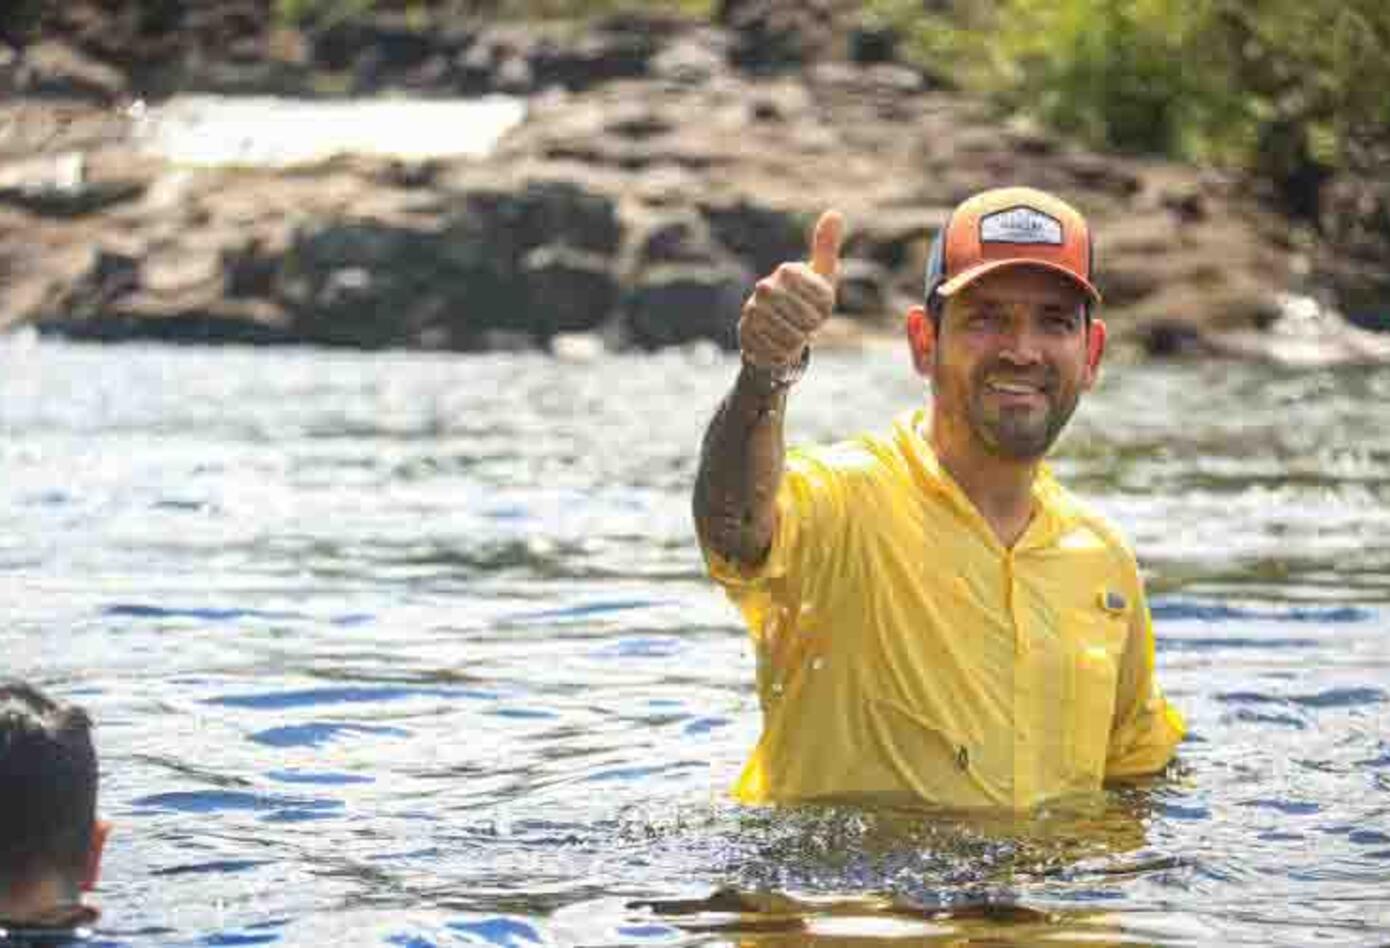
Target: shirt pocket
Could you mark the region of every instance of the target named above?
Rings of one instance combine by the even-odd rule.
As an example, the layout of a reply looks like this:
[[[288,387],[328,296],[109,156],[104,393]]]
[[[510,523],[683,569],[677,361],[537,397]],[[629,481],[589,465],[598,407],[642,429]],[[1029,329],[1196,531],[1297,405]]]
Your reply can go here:
[[[1068,735],[1066,752],[1070,781],[1077,790],[1099,789],[1103,780],[1115,709],[1118,677],[1118,641],[1123,632],[1123,622],[1097,609],[1072,610],[1065,615],[1063,624],[1066,640],[1066,720]]]

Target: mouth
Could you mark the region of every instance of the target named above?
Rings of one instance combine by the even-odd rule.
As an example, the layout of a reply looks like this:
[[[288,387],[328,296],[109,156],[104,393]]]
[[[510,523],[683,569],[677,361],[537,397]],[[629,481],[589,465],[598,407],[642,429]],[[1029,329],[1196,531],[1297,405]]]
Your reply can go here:
[[[1005,401],[1021,401],[1032,402],[1045,400],[1047,392],[1046,386],[1040,381],[1017,379],[987,378],[984,387],[987,392]]]

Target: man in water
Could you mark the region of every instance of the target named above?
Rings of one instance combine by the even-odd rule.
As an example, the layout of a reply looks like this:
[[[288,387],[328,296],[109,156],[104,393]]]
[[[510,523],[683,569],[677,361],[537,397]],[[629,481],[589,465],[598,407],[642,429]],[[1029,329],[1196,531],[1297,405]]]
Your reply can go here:
[[[95,818],[98,770],[88,716],[79,708],[55,702],[26,683],[0,683],[0,942],[7,934],[16,936],[45,931],[70,931],[92,923],[99,915],[96,909],[83,903],[82,893],[94,888],[108,826]]]
[[[1099,790],[1103,781],[1158,772],[1170,761],[1185,726],[1155,682],[1153,630],[1134,556],[1112,526],[1061,487],[1041,462],[1085,392],[1095,384],[1107,337],[1091,278],[1092,246],[1087,223],[1077,211],[1051,194],[1009,187],[975,195],[955,209],[933,245],[923,304],[908,310],[905,326],[914,366],[932,384],[931,404],[898,419],[889,432],[783,454],[783,416],[788,392],[808,363],[812,338],[833,310],[844,222],[830,211],[816,223],[810,263],[786,263],[755,285],[738,322],[742,369],[706,432],[694,496],[695,522],[710,572],[740,608],[755,641],[764,731],[733,791],[742,801],[911,800],[941,805],[1027,808],[1064,795]]]

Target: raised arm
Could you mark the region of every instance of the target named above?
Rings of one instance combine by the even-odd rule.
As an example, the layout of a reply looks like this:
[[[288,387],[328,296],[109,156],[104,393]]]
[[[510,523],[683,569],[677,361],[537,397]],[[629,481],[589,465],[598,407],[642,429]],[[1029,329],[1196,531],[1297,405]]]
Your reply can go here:
[[[788,387],[808,357],[812,337],[833,311],[844,225],[841,214],[828,210],[818,219],[813,236],[810,263],[785,263],[758,283],[744,305],[739,322],[739,342],[743,363],[732,390],[720,405],[705,433],[693,500],[695,524],[703,545],[723,558],[748,568],[758,566],[766,556],[776,528],[775,494],[783,472],[783,415]]]

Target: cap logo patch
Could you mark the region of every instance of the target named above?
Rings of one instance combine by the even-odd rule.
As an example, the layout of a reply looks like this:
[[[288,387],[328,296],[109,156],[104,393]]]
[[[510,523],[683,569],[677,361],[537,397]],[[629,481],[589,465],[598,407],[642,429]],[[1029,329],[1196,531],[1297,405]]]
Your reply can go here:
[[[982,243],[1039,244],[1063,245],[1062,225],[1058,220],[1031,207],[1019,206],[983,216],[980,222],[980,238]]]

